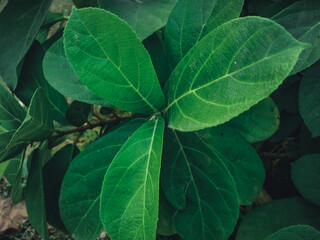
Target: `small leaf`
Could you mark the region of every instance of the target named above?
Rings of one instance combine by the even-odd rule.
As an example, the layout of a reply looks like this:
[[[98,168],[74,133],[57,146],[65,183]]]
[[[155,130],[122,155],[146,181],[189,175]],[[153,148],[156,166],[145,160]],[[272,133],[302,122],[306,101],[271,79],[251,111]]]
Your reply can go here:
[[[99,206],[102,183],[106,172],[112,160],[125,142],[133,133],[137,129],[146,121],[143,119],[135,119],[123,125],[97,140],[84,149],[77,157],[73,159],[63,181],[61,189],[59,202],[61,217],[68,231],[74,235],[77,239],[90,240],[94,240],[99,236],[103,229],[99,216]]]
[[[13,95],[9,93],[9,92],[0,82],[0,129],[1,129],[5,131],[11,131],[15,130],[20,126],[24,119],[26,115],[26,112],[20,105]]]
[[[125,143],[113,160],[108,169],[103,182],[100,203],[100,217],[107,232],[111,239],[116,240],[126,240],[139,239],[144,240],[155,239],[158,216],[159,192],[159,183],[161,159],[163,139],[164,123],[162,117],[155,120],[151,120],[143,125],[137,130],[133,134]]]
[[[179,0],[169,17],[165,32],[165,37],[166,43],[170,57],[171,70],[175,67],[189,50],[203,37],[220,25],[240,16],[243,4],[243,0],[218,0],[214,1],[210,0]]]
[[[209,146],[218,158],[226,165],[236,184],[239,198],[239,205],[250,205],[259,195],[265,179],[265,172],[264,167],[260,158],[256,151],[249,142],[248,142],[234,129],[227,125],[222,125],[215,127],[206,129],[199,132],[208,142]]]
[[[113,13],[117,15],[128,23],[133,29],[141,40],[145,39],[157,30],[165,26],[167,22],[169,16],[171,12],[177,1],[178,0],[168,0],[146,1],[117,0],[98,0],[99,6],[100,7]]]
[[[315,204],[320,205],[320,154],[309,154],[311,155],[306,155],[300,158],[291,164],[291,175],[295,186],[304,198]]]
[[[279,111],[277,107],[271,98],[266,98],[250,108],[250,109],[231,120],[228,124],[238,131],[246,140],[252,143],[262,141],[268,138],[274,134],[277,130],[280,124],[280,115]]]
[[[18,85],[15,91],[15,93],[18,97],[25,105],[29,106],[32,97],[35,91],[40,87],[43,89],[47,98],[50,103],[50,108],[53,114],[53,119],[61,123],[67,124],[65,116],[66,112],[68,108],[68,104],[64,96],[51,87],[46,80],[43,73],[42,64],[43,59],[45,52],[44,47],[37,42],[35,42],[31,48],[26,56],[21,72]]]
[[[61,184],[64,177],[67,171],[71,161],[74,157],[79,151],[74,145],[68,144],[57,152],[54,155],[45,165],[43,169],[43,188],[45,201],[46,217],[49,224],[58,229],[62,231],[67,232],[67,231],[61,219],[59,208],[59,200]]]
[[[271,18],[284,27],[299,41],[311,44],[311,46],[303,51],[300,55],[297,63],[291,73],[292,75],[308,67],[320,59],[320,40],[319,36],[320,28],[320,2],[317,0],[306,0],[302,1],[299,1],[291,5]]]
[[[0,60],[0,75],[10,88],[14,90],[16,88],[18,79],[17,72],[17,68],[33,41],[45,17],[52,2],[52,0],[25,0],[22,5],[20,0],[10,0],[1,13],[0,18],[0,53],[1,51]]]
[[[308,69],[304,75],[300,85],[299,96],[299,109],[302,117],[309,130],[312,132],[312,137],[316,137],[320,136],[320,83],[319,79],[320,69],[320,62],[317,63]]]
[[[9,183],[12,185],[11,194],[11,199],[13,204],[16,204],[20,202],[23,198],[22,173],[23,169],[24,155],[24,151],[13,158],[5,162],[4,163],[8,162],[9,164],[4,174]]]
[[[304,224],[312,226],[318,229],[320,228],[320,209],[314,205],[301,198],[289,198],[287,199],[275,200],[261,206],[257,207],[252,211],[247,214],[242,220],[235,240],[263,240],[271,234],[275,232],[284,227],[300,224]]]
[[[287,239],[294,240],[316,240],[320,239],[320,232],[318,231],[314,228],[310,226],[306,225],[296,225],[294,226],[287,227],[279,230],[268,237],[264,240],[289,240]]]
[[[31,100],[27,115],[22,124],[15,132],[10,141],[8,146],[12,146],[16,145],[20,143],[29,143],[33,141],[40,141],[44,140],[52,134],[54,130],[53,125],[52,117],[52,113],[50,110],[50,104],[47,98],[46,98],[44,90],[42,88],[38,88],[35,92]]]
[[[32,225],[42,238],[45,240],[49,239],[47,224],[45,209],[45,199],[43,189],[43,173],[39,150],[35,150],[32,157],[31,164],[28,176],[25,194],[27,211],[29,219]]]
[[[166,129],[165,135],[163,159],[161,171],[161,184],[167,198],[172,205],[179,210],[174,216],[174,221],[178,234],[185,240],[192,240],[196,239],[207,240],[211,239],[220,240],[226,240],[232,232],[236,224],[239,212],[238,205],[238,196],[236,187],[233,179],[225,165],[221,160],[221,157],[211,150],[205,142],[194,133],[180,133],[170,129]]]
[[[73,101],[70,106],[66,114],[67,120],[72,124],[78,127],[82,126],[82,125],[88,121],[88,115],[91,109],[91,105],[82,102],[74,101]]]
[[[157,79],[157,76],[148,53],[130,27],[123,21],[111,13],[101,9],[89,8],[77,10],[73,8],[72,13],[66,27],[64,34],[64,43],[66,55],[72,67],[82,82],[97,95],[119,108],[123,110],[141,113],[147,113],[158,112],[164,106],[164,97]]]
[[[221,124],[235,117],[268,96],[271,92],[275,90],[288,75],[294,66],[300,53],[307,46],[296,40],[286,31],[273,21],[257,17],[246,17],[230,21],[216,28],[193,47],[177,66],[171,75],[165,87],[165,92],[168,104],[165,115],[171,128],[183,131],[193,131]]]
[[[78,78],[71,67],[67,59],[65,54],[63,42],[63,38],[61,38],[54,43],[53,43],[46,53],[43,60],[43,69],[45,77],[51,86],[63,95],[71,98],[78,101],[105,106],[111,105],[98,97],[89,90]]]

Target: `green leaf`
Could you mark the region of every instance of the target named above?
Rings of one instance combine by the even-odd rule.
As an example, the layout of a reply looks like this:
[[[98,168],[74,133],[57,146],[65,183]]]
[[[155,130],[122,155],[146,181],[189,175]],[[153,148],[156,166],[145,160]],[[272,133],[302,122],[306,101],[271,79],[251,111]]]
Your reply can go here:
[[[310,226],[306,225],[296,225],[294,226],[287,227],[279,230],[268,237],[264,240],[289,240],[287,239],[294,240],[316,240],[320,239],[320,232],[318,231],[314,228]]]
[[[172,205],[179,210],[174,216],[174,221],[178,234],[185,240],[201,239],[206,240],[212,239],[219,240],[226,240],[232,232],[236,224],[239,212],[238,207],[238,197],[235,183],[226,166],[221,160],[221,156],[217,155],[202,138],[200,138],[194,133],[180,133],[170,129],[166,129],[165,135],[163,159],[161,171],[161,184],[167,198]]]
[[[250,108],[250,109],[231,120],[228,124],[238,131],[246,140],[252,143],[262,141],[268,138],[274,134],[277,130],[280,124],[280,114],[278,109],[276,105],[271,98],[266,98]]]
[[[29,143],[35,141],[43,141],[52,134],[54,130],[52,118],[52,113],[50,110],[50,104],[47,98],[46,98],[44,90],[42,88],[38,88],[35,92],[31,100],[27,115],[22,124],[15,132],[12,137],[8,145],[8,146],[12,146],[16,145],[20,143]]]
[[[288,75],[294,66],[300,53],[307,46],[297,41],[286,31],[273,21],[257,17],[246,17],[230,21],[216,28],[193,47],[177,66],[171,75],[165,87],[165,92],[168,104],[165,115],[171,128],[183,131],[192,131],[221,124],[235,117],[268,96],[271,92],[275,90]]]
[[[46,53],[43,60],[43,69],[45,77],[51,86],[61,93],[63,95],[71,98],[78,101],[105,106],[111,105],[98,97],[87,88],[78,78],[71,67],[66,57],[63,44],[63,38],[61,38],[54,43],[53,43]]]
[[[100,215],[103,225],[111,239],[115,240],[138,239],[144,240],[155,239],[158,216],[159,190],[159,183],[161,159],[163,139],[164,121],[161,117],[155,120],[151,120],[143,125],[133,133],[131,137],[127,140],[110,165],[105,176],[102,187],[100,205]]]
[[[123,110],[141,113],[150,113],[159,111],[164,104],[164,97],[159,84],[155,71],[148,53],[130,27],[123,21],[111,13],[101,9],[89,8],[77,10],[73,8],[72,13],[66,27],[64,34],[64,44],[67,57],[72,67],[82,82],[97,95],[119,108]]]
[[[45,198],[43,188],[43,172],[42,165],[40,157],[40,152],[37,148],[33,154],[30,168],[28,176],[25,194],[26,204],[29,220],[32,225],[42,238],[45,240],[49,239],[47,224],[45,208]]]
[[[0,53],[1,51],[0,60],[0,74],[4,80],[11,89],[16,89],[18,79],[17,72],[17,68],[33,41],[45,17],[52,2],[52,0],[25,0],[22,5],[20,0],[10,0],[1,13],[0,18]]]
[[[74,157],[79,151],[74,145],[68,144],[57,152],[54,155],[44,167],[43,170],[43,187],[44,191],[45,203],[46,215],[48,223],[54,227],[62,231],[67,232],[67,231],[61,219],[59,208],[59,198],[62,181],[67,171],[71,161]]]
[[[13,204],[16,204],[20,202],[23,198],[22,174],[23,169],[24,155],[24,151],[13,158],[3,163],[9,162],[9,164],[4,174],[6,178],[11,185],[12,186],[11,193],[11,200]]]
[[[26,112],[20,105],[13,95],[9,93],[9,92],[0,82],[0,129],[6,131],[10,131],[15,130],[20,126],[23,121],[24,117],[25,119]]]
[[[169,17],[165,32],[165,37],[167,49],[170,56],[170,60],[171,70],[175,67],[190,49],[203,37],[220,25],[240,16],[244,0],[190,0],[179,0]]]
[[[169,16],[171,12],[177,1],[178,0],[156,0],[158,1],[142,0],[135,1],[127,0],[98,0],[99,6],[117,15],[128,23],[133,29],[141,40],[145,39],[157,30],[165,26],[167,22]]]
[[[114,130],[91,144],[82,151],[77,157],[73,159],[63,181],[60,194],[60,201],[59,201],[61,217],[68,231],[74,235],[77,239],[90,240],[94,240],[99,236],[103,229],[99,216],[99,206],[102,183],[106,172],[112,160],[125,142],[132,134],[136,130],[146,121],[143,119],[135,119]]]
[[[320,83],[319,79],[320,69],[320,62],[318,62],[309,69],[305,73],[300,85],[299,96],[299,107],[300,113],[304,121],[308,128],[312,133],[312,137],[316,137],[320,136]]]
[[[158,31],[150,36],[142,42],[150,55],[151,59],[156,71],[159,81],[161,88],[163,88],[166,82],[169,77],[169,72],[166,53],[165,50],[165,46],[164,42],[162,38],[162,31]]]
[[[72,0],[74,3],[78,8],[89,7],[96,7],[98,6],[97,1],[98,0]]]
[[[320,28],[320,2],[317,0],[303,0],[305,1],[300,1],[293,4],[271,18],[284,27],[299,41],[311,44],[311,46],[303,51],[299,56],[299,60],[290,74],[292,75],[308,67],[320,59],[320,40],[319,36]]]
[[[221,125],[216,127],[206,129],[199,132],[208,142],[212,150],[219,159],[226,165],[236,184],[239,198],[239,205],[249,205],[258,197],[265,179],[265,171],[261,159],[251,144],[244,139],[236,130],[227,125]]]
[[[173,219],[173,217],[177,210],[171,205],[165,196],[164,192],[163,191],[160,186],[159,193],[159,213],[157,227],[157,234],[159,234],[163,236],[168,236],[173,235],[177,233]]]
[[[67,112],[66,116],[69,122],[74,125],[78,127],[82,126],[82,125],[88,121],[88,115],[91,109],[91,105],[82,102],[74,101],[73,101],[70,106]]]
[[[9,131],[11,132],[1,133],[0,136],[0,161],[8,160],[9,159],[14,157],[23,150],[21,149],[24,148],[26,144],[22,143],[23,144],[13,144],[15,145],[10,144],[9,145],[10,141],[15,133],[15,131]]]
[[[10,161],[1,162],[0,165],[0,175],[1,179],[2,177],[4,174],[4,173],[6,170],[8,166],[11,161],[9,160]]]
[[[15,91],[15,93],[18,97],[24,104],[28,106],[35,91],[40,87],[44,90],[45,94],[48,99],[50,103],[50,108],[53,114],[53,119],[61,123],[67,123],[65,116],[66,112],[68,108],[68,104],[64,96],[51,87],[46,80],[43,73],[42,64],[43,59],[45,52],[44,48],[37,42],[35,42],[26,56],[21,72],[18,85]]]
[[[310,201],[315,204],[320,205],[320,154],[309,154],[311,155],[306,155],[300,158],[291,164],[291,176],[295,186],[304,198]]]
[[[284,199],[271,201],[271,202],[255,208],[255,209],[247,214],[243,219],[240,225],[237,235],[236,240],[263,240],[271,234],[275,232],[284,227],[300,224],[304,224],[312,226],[318,229],[320,228],[320,209],[314,205],[309,203],[305,200],[301,198],[290,198],[288,199]]]

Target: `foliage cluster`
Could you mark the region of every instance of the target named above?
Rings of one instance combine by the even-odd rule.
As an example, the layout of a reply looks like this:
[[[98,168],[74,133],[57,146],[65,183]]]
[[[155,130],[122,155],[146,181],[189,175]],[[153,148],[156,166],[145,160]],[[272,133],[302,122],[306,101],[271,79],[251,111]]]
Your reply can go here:
[[[320,239],[320,140],[320,2],[316,0],[153,0],[76,0],[70,17],[48,11],[53,0],[10,0],[0,14],[0,76],[0,171],[11,185],[11,197],[14,204],[25,198],[30,222],[43,239],[49,239],[47,223],[77,239],[95,240],[104,229],[112,240],[184,239],[225,240],[230,238],[239,240]],[[292,164],[289,176],[298,192],[291,196],[258,206],[259,195],[273,163],[260,153],[266,145],[279,146],[297,135],[301,136],[291,146],[296,155],[285,153],[286,164]],[[52,35],[51,26],[58,23],[58,30]]]

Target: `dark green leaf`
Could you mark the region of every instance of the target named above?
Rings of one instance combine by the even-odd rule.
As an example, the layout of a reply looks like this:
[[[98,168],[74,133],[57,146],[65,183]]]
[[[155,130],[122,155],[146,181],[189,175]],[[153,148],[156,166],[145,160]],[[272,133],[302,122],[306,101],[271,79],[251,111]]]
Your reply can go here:
[[[177,1],[178,0],[159,0],[155,1],[145,0],[140,1],[122,0],[98,0],[99,6],[117,15],[128,23],[133,29],[137,34],[141,41],[143,40],[159,29],[166,25],[169,15],[171,12]]]
[[[233,19],[239,17],[243,4],[243,0],[189,0],[179,0],[169,17],[165,32],[165,38],[170,60],[171,70],[175,67],[189,50],[203,37],[220,25]]]
[[[116,240],[126,240],[139,239],[144,240],[155,239],[158,218],[159,190],[159,185],[161,158],[163,141],[164,121],[161,117],[157,119],[149,121],[136,130],[123,146],[112,161],[104,178],[101,194],[100,207],[100,217],[107,232],[111,239]]]
[[[8,143],[10,143],[10,141],[15,133],[15,131],[9,131],[11,132],[1,133],[0,136],[0,161],[8,160],[9,159],[14,157],[23,150],[21,149],[24,148],[26,144],[22,143],[20,144],[16,144],[12,145]]]
[[[308,69],[303,78],[300,85],[299,98],[299,109],[302,117],[305,123],[311,132],[313,137],[317,137],[320,136],[320,83],[319,79],[320,69],[320,62],[318,62],[309,69]]]
[[[291,173],[292,179],[296,187],[303,197],[308,200],[315,204],[320,205],[320,154],[309,154],[311,155],[306,155],[300,158],[291,164]]]
[[[99,139],[86,148],[72,161],[63,181],[60,196],[60,210],[62,219],[66,227],[70,233],[73,233],[76,239],[91,240],[95,240],[103,230],[103,227],[99,217],[99,208],[101,189],[104,176],[112,160],[125,142],[132,134],[135,130],[141,126],[145,121],[144,119],[136,119],[127,123]]]
[[[71,161],[78,152],[78,149],[73,145],[69,144],[61,149],[57,152],[55,154],[43,168],[43,184],[45,201],[46,213],[47,220],[49,224],[62,231],[67,232],[67,231],[62,221],[60,216],[59,205],[59,198],[61,185],[65,174],[67,171]]]
[[[10,163],[9,164],[4,174],[6,178],[11,185],[12,186],[11,191],[11,199],[13,204],[16,204],[20,202],[23,198],[22,174],[24,157],[24,152],[21,153],[8,161],[6,161]]]
[[[227,125],[221,125],[216,127],[203,130],[199,132],[209,143],[212,150],[215,154],[225,165],[234,179],[237,188],[239,199],[239,205],[249,205],[258,197],[265,179],[265,173],[263,164],[259,156],[250,143],[246,140],[234,129]]]
[[[64,34],[64,44],[67,57],[72,67],[75,71],[81,81],[96,94],[107,101],[123,110],[141,113],[150,113],[160,111],[164,104],[164,97],[157,79],[157,76],[148,53],[130,27],[123,21],[116,16],[104,10],[100,9],[89,8],[77,10],[74,7],[72,13],[66,27]]]
[[[175,69],[165,87],[165,92],[168,104],[165,115],[168,120],[170,128],[186,131],[191,131],[218,125],[227,121],[247,110],[274,91],[289,74],[294,66],[300,53],[307,46],[297,41],[286,31],[273,21],[257,17],[246,17],[230,21],[216,28],[192,48]]]
[[[68,106],[67,102],[63,95],[58,92],[49,85],[44,76],[42,66],[42,62],[45,52],[42,46],[37,42],[35,42],[28,53],[25,59],[19,79],[19,83],[15,92],[21,101],[25,103],[28,106],[35,91],[40,87],[43,89],[50,103],[50,108],[53,114],[53,119],[62,123],[67,123],[65,116]]]
[[[237,117],[231,120],[228,124],[234,128],[248,141],[252,143],[262,141],[268,138],[274,134],[277,130],[279,126],[280,122],[280,116],[279,111],[277,107],[271,98],[267,98],[252,107],[247,111],[241,114]]]
[[[320,40],[319,36],[320,28],[320,2],[317,0],[306,0],[302,1],[299,1],[293,4],[271,18],[284,27],[297,39],[302,42],[311,44],[311,46],[303,51],[300,55],[299,60],[295,66],[291,73],[292,75],[308,67],[317,61],[320,57]]]
[[[43,188],[43,171],[40,156],[40,150],[35,150],[32,157],[31,164],[28,176],[25,194],[26,204],[28,216],[30,221],[32,225],[43,239],[45,240],[49,239],[47,224],[45,208],[45,198]]]
[[[22,124],[15,132],[10,141],[8,146],[12,146],[16,145],[20,143],[29,143],[33,141],[40,141],[44,140],[52,134],[54,130],[53,125],[52,117],[52,113],[50,110],[50,104],[47,98],[46,98],[44,90],[42,88],[38,88],[35,92],[31,100],[29,109],[28,110],[27,115]]]
[[[72,124],[78,127],[82,126],[82,125],[88,121],[88,115],[91,109],[91,105],[82,102],[74,101],[73,101],[70,106],[66,114],[67,120]]]
[[[232,232],[235,226],[239,212],[238,207],[238,196],[235,183],[226,166],[221,160],[221,156],[214,152],[204,140],[200,138],[194,133],[180,133],[170,129],[166,129],[165,135],[163,159],[161,171],[161,184],[167,198],[172,205],[179,210],[174,216],[174,220],[177,231],[184,240],[192,240],[197,239],[208,240],[210,239],[223,240],[227,239]]]
[[[304,224],[312,226],[318,229],[320,228],[320,209],[314,205],[301,198],[288,198],[290,199],[275,200],[271,202],[258,207],[244,217],[240,225],[237,235],[236,240],[264,240],[266,237],[284,227],[300,224]]]
[[[45,77],[51,86],[65,96],[72,98],[72,99],[92,104],[95,104],[105,106],[111,105],[98,97],[89,90],[78,78],[71,67],[66,57],[64,50],[63,42],[63,38],[60,38],[48,49],[43,60],[43,69]]]
[[[11,161],[9,160],[10,161],[1,162],[0,165],[0,176],[2,179],[2,177],[8,166]]]
[[[13,95],[9,93],[9,92],[0,82],[0,129],[4,131],[10,131],[15,130],[20,126],[23,121],[24,117],[25,119],[26,112],[20,105]]]
[[[268,237],[264,240],[289,240],[287,239],[294,240],[319,240],[320,238],[320,232],[318,231],[314,228],[310,226],[306,225],[296,225],[294,226],[287,227],[279,230]]]
[[[50,30],[53,24],[54,24],[65,19],[64,15],[61,13],[48,11],[47,15],[44,20],[38,33],[36,39],[38,41],[42,44],[46,41]]]
[[[72,0],[74,3],[78,8],[89,7],[96,7],[98,6],[97,1],[98,0]]]
[[[52,0],[25,0],[22,5],[21,0],[10,0],[0,15],[0,57],[0,74],[5,82],[6,82],[11,89],[16,89],[18,77],[17,74],[17,68],[33,41],[44,19],[51,4]]]

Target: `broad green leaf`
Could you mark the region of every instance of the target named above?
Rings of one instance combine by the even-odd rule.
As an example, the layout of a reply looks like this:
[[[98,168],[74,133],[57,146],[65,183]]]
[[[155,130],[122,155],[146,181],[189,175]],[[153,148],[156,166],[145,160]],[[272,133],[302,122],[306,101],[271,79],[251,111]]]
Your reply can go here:
[[[82,126],[84,123],[88,122],[88,115],[92,107],[91,105],[82,102],[74,101],[73,101],[70,106],[66,114],[67,120],[72,124],[78,127]]]
[[[320,205],[320,154],[309,154],[311,155],[306,155],[300,158],[291,164],[291,176],[295,186],[304,198],[315,204]]]
[[[252,143],[262,141],[268,138],[274,134],[277,130],[280,124],[280,114],[278,109],[276,105],[271,98],[266,98],[257,104],[253,106],[248,110],[237,117],[231,120],[228,124],[238,131],[246,140]]]
[[[64,34],[64,43],[66,55],[72,67],[79,78],[90,89],[97,95],[119,108],[123,110],[141,113],[150,113],[160,111],[164,104],[164,97],[157,79],[157,76],[148,53],[130,27],[122,20],[115,15],[102,9],[89,8],[77,10],[73,8],[72,13],[66,27]]]
[[[109,237],[114,240],[126,240],[139,239],[144,240],[155,239],[158,216],[159,194],[159,185],[161,158],[163,141],[164,121],[161,117],[155,120],[151,120],[143,125],[133,133],[131,137],[128,139],[112,161],[104,178],[102,187],[100,205],[100,218]]]
[[[50,108],[53,114],[53,119],[59,122],[67,124],[65,117],[65,115],[68,108],[68,104],[64,96],[51,87],[46,80],[44,76],[42,66],[42,62],[45,52],[44,48],[37,42],[35,42],[26,56],[21,72],[18,85],[15,91],[15,93],[18,97],[24,104],[28,106],[35,91],[40,87],[44,90],[45,94],[48,99],[50,103]]]
[[[299,1],[291,5],[271,18],[284,27],[299,41],[311,44],[311,46],[303,51],[300,55],[297,63],[291,73],[292,75],[308,67],[320,59],[320,40],[319,36],[320,30],[320,2],[317,0],[306,0],[302,1]]]
[[[11,185],[11,199],[13,204],[16,204],[20,202],[23,198],[22,174],[23,169],[24,155],[24,151],[13,158],[3,163],[9,162],[9,164],[4,174],[6,178]]]
[[[0,136],[0,161],[4,161],[14,157],[19,153],[20,153],[25,146],[26,144],[23,143],[19,144],[13,144],[15,145],[10,144],[9,145],[10,141],[15,133],[15,131],[8,131],[10,132],[1,133]]]
[[[292,4],[296,2],[296,0],[275,0],[277,1],[273,1],[270,5],[263,8],[258,13],[259,16],[269,18],[273,17],[273,16],[281,11]],[[257,2],[256,0],[255,2]]]
[[[1,179],[8,166],[10,162],[10,159],[9,161],[1,162],[0,165],[0,177]]]
[[[208,240],[212,239],[219,240],[226,240],[232,232],[236,224],[239,212],[237,191],[235,183],[227,168],[223,162],[220,155],[213,151],[205,141],[194,133],[180,133],[170,129],[166,129],[164,144],[164,149],[161,172],[161,184],[167,198],[172,205],[179,210],[174,216],[174,221],[178,234],[185,240],[190,240],[197,239]]]
[[[173,235],[177,233],[173,219],[174,214],[176,213],[177,209],[172,206],[167,199],[163,191],[160,186],[159,193],[159,213],[157,227],[157,234],[159,234],[164,236],[168,236]]]
[[[22,5],[21,0],[10,0],[0,15],[0,67],[0,75],[11,89],[15,89],[18,81],[17,68],[33,41],[43,21],[52,2],[52,0],[25,0]]]
[[[73,159],[63,181],[61,189],[59,202],[61,217],[68,231],[74,235],[76,239],[90,240],[94,240],[99,236],[103,229],[99,216],[99,206],[102,183],[106,172],[112,160],[125,142],[132,134],[136,130],[146,121],[143,119],[136,119],[127,123],[115,130],[102,137],[84,149],[77,157]]]
[[[171,75],[165,87],[165,92],[168,104],[165,115],[171,128],[183,131],[193,131],[221,124],[235,117],[268,96],[271,92],[275,90],[288,75],[294,66],[300,53],[307,46],[296,40],[284,29],[273,21],[257,17],[246,17],[230,21],[216,28],[193,47],[177,66]]]
[[[300,85],[299,96],[299,107],[300,113],[305,123],[311,132],[313,137],[317,137],[320,136],[320,80],[319,76],[320,72],[320,62],[318,62],[314,65],[305,73]]]
[[[29,108],[26,116],[21,126],[16,130],[11,139],[8,146],[13,146],[22,143],[29,143],[35,141],[40,141],[44,140],[52,134],[54,130],[53,125],[52,117],[52,113],[50,110],[50,104],[47,98],[46,98],[44,90],[42,88],[38,88],[35,92],[31,100]]]
[[[63,44],[63,38],[61,38],[54,43],[53,43],[46,53],[43,60],[43,69],[45,77],[51,86],[65,96],[72,98],[72,99],[92,104],[95,104],[105,106],[111,105],[98,97],[89,90],[78,78],[71,67],[66,57]]]
[[[171,12],[177,1],[178,0],[155,0],[157,1],[143,0],[134,1],[128,0],[98,0],[99,6],[117,15],[128,23],[133,29],[137,34],[141,41],[143,40],[159,29],[166,25],[169,16]]]
[[[64,147],[54,154],[54,155],[44,167],[43,170],[43,185],[45,201],[46,217],[49,224],[58,229],[62,231],[67,232],[67,231],[61,219],[59,208],[59,198],[62,181],[74,156],[78,153],[78,149],[73,145],[69,144]]]
[[[166,45],[170,59],[171,70],[175,67],[190,49],[203,37],[220,25],[240,16],[244,0],[179,0],[169,17],[165,32]]]
[[[254,210],[250,212],[243,218],[238,231],[236,238],[236,240],[263,240],[271,234],[275,232],[284,227],[300,224],[304,224],[312,226],[320,230],[320,209],[316,206],[312,204],[301,198],[290,198],[288,199],[284,199],[271,201],[271,202],[255,208]]]
[[[25,119],[26,112],[20,105],[13,95],[9,93],[9,92],[0,82],[0,129],[6,131],[11,131],[15,130],[20,126],[23,121],[24,117]]]
[[[294,226],[287,227],[279,230],[268,237],[264,240],[289,240],[287,239],[294,240],[316,240],[320,239],[320,232],[318,231],[314,228],[310,226],[306,225],[296,225]]]
[[[43,188],[43,172],[42,165],[40,157],[40,152],[37,148],[33,154],[31,162],[30,170],[29,170],[26,188],[25,194],[26,206],[29,219],[30,222],[35,229],[44,240],[50,239],[49,238],[47,224],[45,208],[45,198]]]
[[[212,150],[219,159],[226,165],[236,184],[239,198],[239,205],[249,205],[258,197],[265,179],[265,170],[260,157],[250,143],[245,139],[234,129],[227,125],[222,125],[215,127],[206,129],[199,132],[201,136],[207,140]]]

